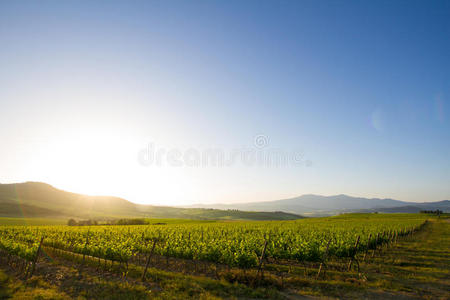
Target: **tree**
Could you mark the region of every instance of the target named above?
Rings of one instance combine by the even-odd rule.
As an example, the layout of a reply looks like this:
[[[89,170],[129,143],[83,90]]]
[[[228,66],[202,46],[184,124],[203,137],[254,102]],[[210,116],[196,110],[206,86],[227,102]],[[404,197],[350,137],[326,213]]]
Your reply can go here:
[[[76,220],[73,219],[69,219],[68,222],[68,226],[77,226],[77,224]]]

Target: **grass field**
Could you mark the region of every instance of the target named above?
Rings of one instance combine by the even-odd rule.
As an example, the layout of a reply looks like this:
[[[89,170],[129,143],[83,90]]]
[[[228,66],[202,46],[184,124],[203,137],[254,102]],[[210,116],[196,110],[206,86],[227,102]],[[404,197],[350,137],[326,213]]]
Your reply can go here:
[[[29,226],[50,225],[66,225],[67,223],[67,219],[58,219],[36,218],[20,218],[4,217],[0,217],[0,226],[13,226],[24,225]]]
[[[4,217],[0,217],[0,226],[17,226],[21,225],[32,226],[42,226],[63,225],[67,224],[68,220],[67,218],[59,219],[34,218],[20,218]],[[145,219],[148,225],[157,224],[186,224],[209,223],[214,223],[220,221],[212,220],[203,220],[181,219],[173,219],[175,218],[167,219],[159,219]]]
[[[0,276],[0,298],[35,299],[210,299],[255,299],[259,298],[278,299],[330,298],[411,299],[448,299],[450,271],[450,223],[448,218],[433,219],[419,231],[398,240],[388,247],[384,246],[366,255],[359,253],[356,258],[359,262],[360,270],[354,267],[348,272],[346,259],[329,259],[326,271],[317,276],[319,265],[314,263],[298,264],[266,263],[264,267],[264,278],[260,281],[255,270],[244,270],[237,268],[225,268],[212,275],[208,271],[209,265],[187,265],[198,268],[197,272],[187,272],[181,260],[172,259],[166,264],[166,259],[152,263],[145,281],[141,280],[142,267],[131,264],[126,278],[122,272],[124,267],[117,264],[106,269],[99,269],[96,258],[87,258],[85,264],[81,264],[82,256],[64,255],[55,255],[50,251],[46,253],[46,259],[39,263],[35,275],[24,284],[23,275],[2,257],[0,264],[4,271]],[[344,222],[367,217],[363,215],[337,216],[334,222]],[[320,219],[314,219],[310,222],[320,222]]]
[[[358,299],[364,298],[373,299],[449,299],[450,283],[450,219],[441,219],[430,222],[419,232],[413,236],[405,239],[386,249],[361,264],[361,273],[349,272],[330,272],[327,276],[326,280],[302,279],[297,286],[290,287],[295,290],[296,294],[323,297],[353,298]]]

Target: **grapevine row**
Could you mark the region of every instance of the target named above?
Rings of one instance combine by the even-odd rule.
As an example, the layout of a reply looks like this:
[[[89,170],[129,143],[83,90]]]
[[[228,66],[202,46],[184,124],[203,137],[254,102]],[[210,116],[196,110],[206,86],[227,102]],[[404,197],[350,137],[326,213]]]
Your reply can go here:
[[[400,215],[396,218],[390,217],[372,216],[365,218],[327,218],[282,222],[250,222],[168,225],[162,226],[104,226],[82,227],[52,226],[18,227],[10,226],[0,227],[0,249],[30,261],[35,258],[40,237],[45,235],[44,246],[122,263],[128,263],[133,257],[148,255],[155,242],[154,253],[162,256],[205,261],[244,268],[257,267],[263,245],[266,244],[265,256],[272,259],[294,260],[300,262],[321,262],[327,257],[352,257],[357,253],[373,249],[396,236],[408,234],[420,227],[425,220],[415,215],[407,216]],[[356,248],[354,242],[359,239]]]

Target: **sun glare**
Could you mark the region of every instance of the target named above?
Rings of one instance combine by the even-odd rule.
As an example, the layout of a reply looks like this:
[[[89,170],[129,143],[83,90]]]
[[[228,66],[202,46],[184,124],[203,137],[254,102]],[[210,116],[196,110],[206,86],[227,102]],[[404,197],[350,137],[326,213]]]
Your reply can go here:
[[[122,197],[128,200],[145,204],[174,205],[184,204],[181,200],[185,191],[193,191],[194,187],[190,186],[190,180],[183,169],[178,168],[150,167],[143,167],[138,160],[138,152],[143,143],[140,139],[127,137],[123,134],[113,135],[107,132],[98,132],[86,130],[81,133],[74,134],[44,142],[37,142],[33,151],[33,158],[23,164],[34,180],[48,182],[57,187],[68,191],[91,195],[108,195]]]

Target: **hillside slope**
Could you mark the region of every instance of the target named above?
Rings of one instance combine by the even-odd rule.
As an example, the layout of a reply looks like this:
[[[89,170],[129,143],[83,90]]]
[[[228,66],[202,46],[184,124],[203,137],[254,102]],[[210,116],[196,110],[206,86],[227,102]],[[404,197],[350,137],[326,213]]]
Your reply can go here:
[[[233,210],[202,209],[194,208],[180,208],[145,205],[136,204],[121,198],[101,196],[90,196],[67,192],[55,188],[48,184],[36,182],[25,182],[27,183],[7,184],[0,184],[0,217],[53,217],[94,218],[101,219],[127,217],[170,218],[205,219],[229,219],[258,220],[290,220],[302,218],[301,216],[295,214],[280,212],[249,212]]]
[[[370,212],[374,211],[395,212],[418,212],[423,209],[430,210],[434,210],[439,209],[445,211],[450,211],[450,201],[446,200],[437,202],[418,203],[412,202],[407,202],[391,199],[368,198],[354,197],[346,195],[325,196],[317,195],[303,195],[298,197],[287,199],[263,202],[228,204],[203,205],[201,204],[193,206],[194,207],[226,209],[240,209],[252,211],[268,211],[279,210],[289,212],[302,214],[307,213],[312,213],[325,212],[333,214],[341,212],[357,212],[361,211]]]

